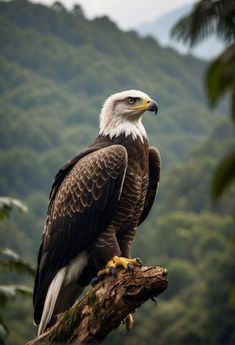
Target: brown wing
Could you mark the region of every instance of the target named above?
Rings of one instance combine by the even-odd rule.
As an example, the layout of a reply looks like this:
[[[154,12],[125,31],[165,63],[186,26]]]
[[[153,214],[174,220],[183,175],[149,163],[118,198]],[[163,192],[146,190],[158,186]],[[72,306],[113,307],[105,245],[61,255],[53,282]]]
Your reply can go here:
[[[139,225],[145,220],[149,213],[152,207],[155,198],[157,193],[160,177],[161,161],[160,154],[159,150],[154,147],[150,147],[149,150],[149,183],[145,201],[144,208],[140,217],[138,225]]]
[[[46,294],[50,284],[58,270],[67,265],[70,260],[86,249],[93,243],[100,232],[105,231],[111,220],[117,206],[125,173],[127,166],[127,153],[125,148],[120,145],[114,145],[91,153],[84,157],[75,164],[58,187],[56,194],[53,194],[53,199],[49,206],[43,237],[42,244],[39,253],[37,274],[35,282],[34,297],[34,313],[36,323],[40,322],[41,315]]]

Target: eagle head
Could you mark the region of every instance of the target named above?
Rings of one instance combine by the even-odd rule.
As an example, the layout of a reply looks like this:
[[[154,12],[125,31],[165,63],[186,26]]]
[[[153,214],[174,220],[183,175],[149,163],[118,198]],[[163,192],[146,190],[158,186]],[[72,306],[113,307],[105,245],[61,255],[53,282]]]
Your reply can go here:
[[[142,115],[146,111],[152,111],[156,114],[158,110],[158,106],[156,101],[152,100],[147,94],[141,91],[137,90],[129,90],[113,94],[105,101],[100,114],[100,134],[110,136],[111,138],[116,137],[122,134],[127,136],[131,134],[134,140],[139,136],[142,141],[144,136],[146,138],[146,133],[141,120]]]

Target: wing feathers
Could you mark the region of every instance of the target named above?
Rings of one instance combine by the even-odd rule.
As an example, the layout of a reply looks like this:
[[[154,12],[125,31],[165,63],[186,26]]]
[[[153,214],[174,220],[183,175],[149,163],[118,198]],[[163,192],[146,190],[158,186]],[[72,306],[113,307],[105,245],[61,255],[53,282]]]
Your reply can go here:
[[[96,201],[101,197],[102,188],[109,178],[116,179],[123,170],[123,162],[126,168],[127,160],[127,154],[125,148],[119,145],[114,145],[109,147],[92,153],[84,157],[73,167],[71,171],[64,180],[57,192],[53,207],[51,217],[55,219],[62,216],[71,215],[76,212],[83,212],[85,208],[91,206],[92,202]]]
[[[139,225],[145,220],[149,213],[152,207],[155,198],[157,193],[160,178],[161,160],[160,153],[158,149],[154,147],[150,147],[149,150],[149,183],[147,192],[143,211],[139,220],[138,226]]]
[[[52,193],[52,200],[49,206],[44,232],[42,248],[39,255],[39,269],[37,273],[37,280],[34,293],[35,319],[36,323],[40,322],[43,306],[48,288],[56,274],[60,269],[67,265],[69,261],[91,245],[95,240],[99,233],[105,230],[110,222],[117,206],[127,166],[127,151],[122,145],[113,145],[88,154],[73,165],[70,171],[61,182],[56,191]]]

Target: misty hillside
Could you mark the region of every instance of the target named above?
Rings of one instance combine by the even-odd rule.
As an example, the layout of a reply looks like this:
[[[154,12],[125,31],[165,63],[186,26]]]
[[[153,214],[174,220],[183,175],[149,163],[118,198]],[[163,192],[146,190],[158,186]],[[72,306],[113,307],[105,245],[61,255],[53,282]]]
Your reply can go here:
[[[152,38],[141,38],[135,31],[123,32],[107,17],[87,20],[78,4],[69,12],[58,2],[50,7],[30,3],[25,0],[0,1],[0,167],[0,194],[18,197],[26,203],[29,209],[28,214],[12,213],[10,219],[0,223],[0,247],[9,247],[25,258],[35,263],[47,207],[49,190],[54,176],[62,164],[94,140],[98,132],[99,113],[104,101],[110,94],[127,89],[141,89],[159,102],[159,112],[156,117],[151,113],[146,113],[143,120],[151,145],[157,146],[161,150],[162,162],[161,182],[158,196],[150,215],[138,231],[133,250],[133,255],[140,256],[147,265],[163,265],[169,269],[169,289],[162,295],[156,308],[149,302],[134,314],[135,322],[133,330],[126,336],[122,327],[113,332],[105,344],[120,345],[133,345],[137,343],[144,345],[180,345],[226,345],[234,343],[235,337],[234,325],[235,311],[228,301],[229,289],[235,271],[232,265],[235,256],[231,245],[232,223],[231,210],[235,195],[228,195],[221,204],[213,205],[210,196],[210,183],[214,169],[220,158],[232,145],[234,133],[227,118],[227,109],[224,102],[214,113],[208,108],[203,89],[203,77],[206,63],[191,56],[182,56],[170,48],[163,48]],[[0,309],[0,318],[4,319],[10,331],[6,345],[22,345],[37,333],[32,321],[32,300],[21,297],[4,309]],[[4,283],[34,284],[28,277],[5,275],[0,270],[0,278]]]
[[[123,33],[106,17],[88,21],[79,13],[68,13],[65,9],[50,8],[40,5],[33,5],[24,0],[18,0],[8,3],[0,2],[0,17],[1,35],[0,39],[1,59],[1,115],[5,122],[5,127],[1,130],[0,143],[4,149],[12,149],[15,145],[30,147],[32,156],[38,150],[54,150],[54,156],[70,142],[69,150],[71,154],[76,152],[78,146],[86,144],[97,134],[98,115],[104,99],[112,93],[129,88],[140,89],[148,93],[160,103],[159,117],[155,118],[147,113],[144,120],[151,142],[159,146],[162,151],[164,165],[169,166],[175,162],[184,160],[188,150],[203,139],[210,132],[212,124],[218,123],[220,116],[209,113],[202,91],[202,74],[205,66],[202,62],[186,56],[182,57],[170,50],[163,49],[151,38],[141,39],[133,32]],[[190,113],[196,114],[191,119],[187,118]],[[26,129],[22,136],[22,127]]]

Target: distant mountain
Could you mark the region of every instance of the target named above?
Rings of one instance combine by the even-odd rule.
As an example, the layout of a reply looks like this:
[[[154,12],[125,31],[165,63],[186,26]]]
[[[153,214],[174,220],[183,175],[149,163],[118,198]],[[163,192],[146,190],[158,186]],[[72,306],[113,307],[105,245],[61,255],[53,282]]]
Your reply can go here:
[[[185,5],[175,10],[171,11],[164,15],[158,18],[152,22],[148,22],[141,24],[135,28],[141,36],[146,36],[150,35],[157,39],[160,45],[165,47],[167,46],[171,47],[184,54],[189,53],[197,57],[208,60],[220,53],[223,48],[223,44],[214,36],[212,36],[200,44],[195,48],[191,49],[187,46],[178,42],[177,42],[170,37],[170,32],[172,28],[176,23],[180,19],[185,16],[189,14],[192,9],[192,5]]]

